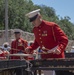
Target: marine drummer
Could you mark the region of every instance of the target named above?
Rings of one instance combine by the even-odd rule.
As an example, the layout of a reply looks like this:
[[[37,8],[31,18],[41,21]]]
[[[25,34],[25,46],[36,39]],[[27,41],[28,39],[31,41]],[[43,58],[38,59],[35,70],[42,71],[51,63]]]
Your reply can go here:
[[[21,31],[19,29],[15,29],[14,32],[15,40],[13,40],[11,44],[11,48],[10,52],[11,54],[18,53],[26,53],[25,50],[25,49],[28,45],[27,41],[22,38],[21,37]],[[13,57],[10,58],[12,59],[20,59],[20,57],[13,56]]]
[[[14,39],[11,43],[11,47],[10,54],[25,53],[26,53],[25,50],[25,49],[28,45],[27,41],[22,38],[21,35],[21,31],[19,29],[15,29],[14,31],[15,41]],[[19,68],[15,69],[15,71],[16,75],[21,75],[23,71],[24,74],[26,74],[26,72],[24,68],[20,69],[22,68]],[[9,58],[13,59],[21,59],[21,57],[15,56],[13,56]],[[27,59],[27,57],[25,57],[23,58]]]
[[[66,34],[64,32],[59,26],[59,25],[53,22],[46,21],[42,19],[42,17],[40,13],[40,9],[39,9],[32,11],[26,14],[26,15],[29,19],[31,23],[32,23],[34,27],[33,30],[35,37],[34,43],[32,44],[33,45],[26,48],[26,52],[29,53],[34,50],[40,46],[41,49],[43,49],[43,54],[41,54],[42,59],[58,58],[65,58],[65,56],[64,51],[68,43],[68,38]],[[55,71],[56,75],[72,75],[68,72],[70,71],[62,71],[58,70],[60,71]],[[46,74],[44,75],[50,75],[48,74],[50,73]],[[50,52],[51,49],[51,54]]]

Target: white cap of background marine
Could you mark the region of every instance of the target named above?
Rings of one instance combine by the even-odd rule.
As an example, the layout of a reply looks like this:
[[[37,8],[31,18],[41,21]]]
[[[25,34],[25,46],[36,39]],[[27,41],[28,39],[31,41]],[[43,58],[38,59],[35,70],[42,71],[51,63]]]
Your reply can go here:
[[[21,33],[21,30],[17,29],[14,29],[14,34]]]

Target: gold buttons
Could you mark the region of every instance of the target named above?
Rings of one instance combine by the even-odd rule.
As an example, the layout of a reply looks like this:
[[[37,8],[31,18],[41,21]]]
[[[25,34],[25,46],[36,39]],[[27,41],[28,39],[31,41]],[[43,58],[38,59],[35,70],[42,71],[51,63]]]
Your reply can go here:
[[[40,38],[41,40],[41,37]]]
[[[39,31],[41,31],[40,28]]]

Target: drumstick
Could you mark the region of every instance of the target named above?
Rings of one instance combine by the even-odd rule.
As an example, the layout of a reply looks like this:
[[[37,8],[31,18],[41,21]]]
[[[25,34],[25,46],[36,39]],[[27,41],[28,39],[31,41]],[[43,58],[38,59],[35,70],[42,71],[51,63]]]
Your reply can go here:
[[[42,49],[42,50],[46,50],[48,54],[49,53],[53,53],[53,50],[55,53],[55,51],[58,47],[58,45],[53,48],[51,49],[48,49],[43,46]]]
[[[43,46],[42,49],[43,50],[50,50],[48,49]]]
[[[50,54],[48,52],[42,51],[42,53],[36,53],[39,54]],[[10,48],[13,49],[15,51],[21,51],[19,50],[21,49]],[[22,50],[21,50],[22,52],[26,52]],[[35,55],[37,54],[32,54]],[[45,49],[46,49],[46,48],[45,47]],[[49,50],[49,49],[48,48],[48,50]],[[51,53],[51,52],[50,51],[50,53]]]
[[[43,46],[42,49],[42,52],[45,54],[52,53],[52,49],[50,49],[50,50],[46,48]],[[43,51],[44,50],[48,51],[47,52]]]

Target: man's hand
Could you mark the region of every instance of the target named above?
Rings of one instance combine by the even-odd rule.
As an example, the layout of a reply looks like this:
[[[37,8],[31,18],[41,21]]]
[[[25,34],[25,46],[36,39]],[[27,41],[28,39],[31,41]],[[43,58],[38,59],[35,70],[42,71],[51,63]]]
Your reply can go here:
[[[51,53],[59,55],[61,52],[61,51],[57,49],[56,50],[57,46],[54,48],[50,50],[46,48],[44,46],[42,47],[43,53],[48,54],[46,53]]]
[[[60,50],[56,49],[57,50],[53,50],[52,53],[55,54],[59,55],[61,52]]]

